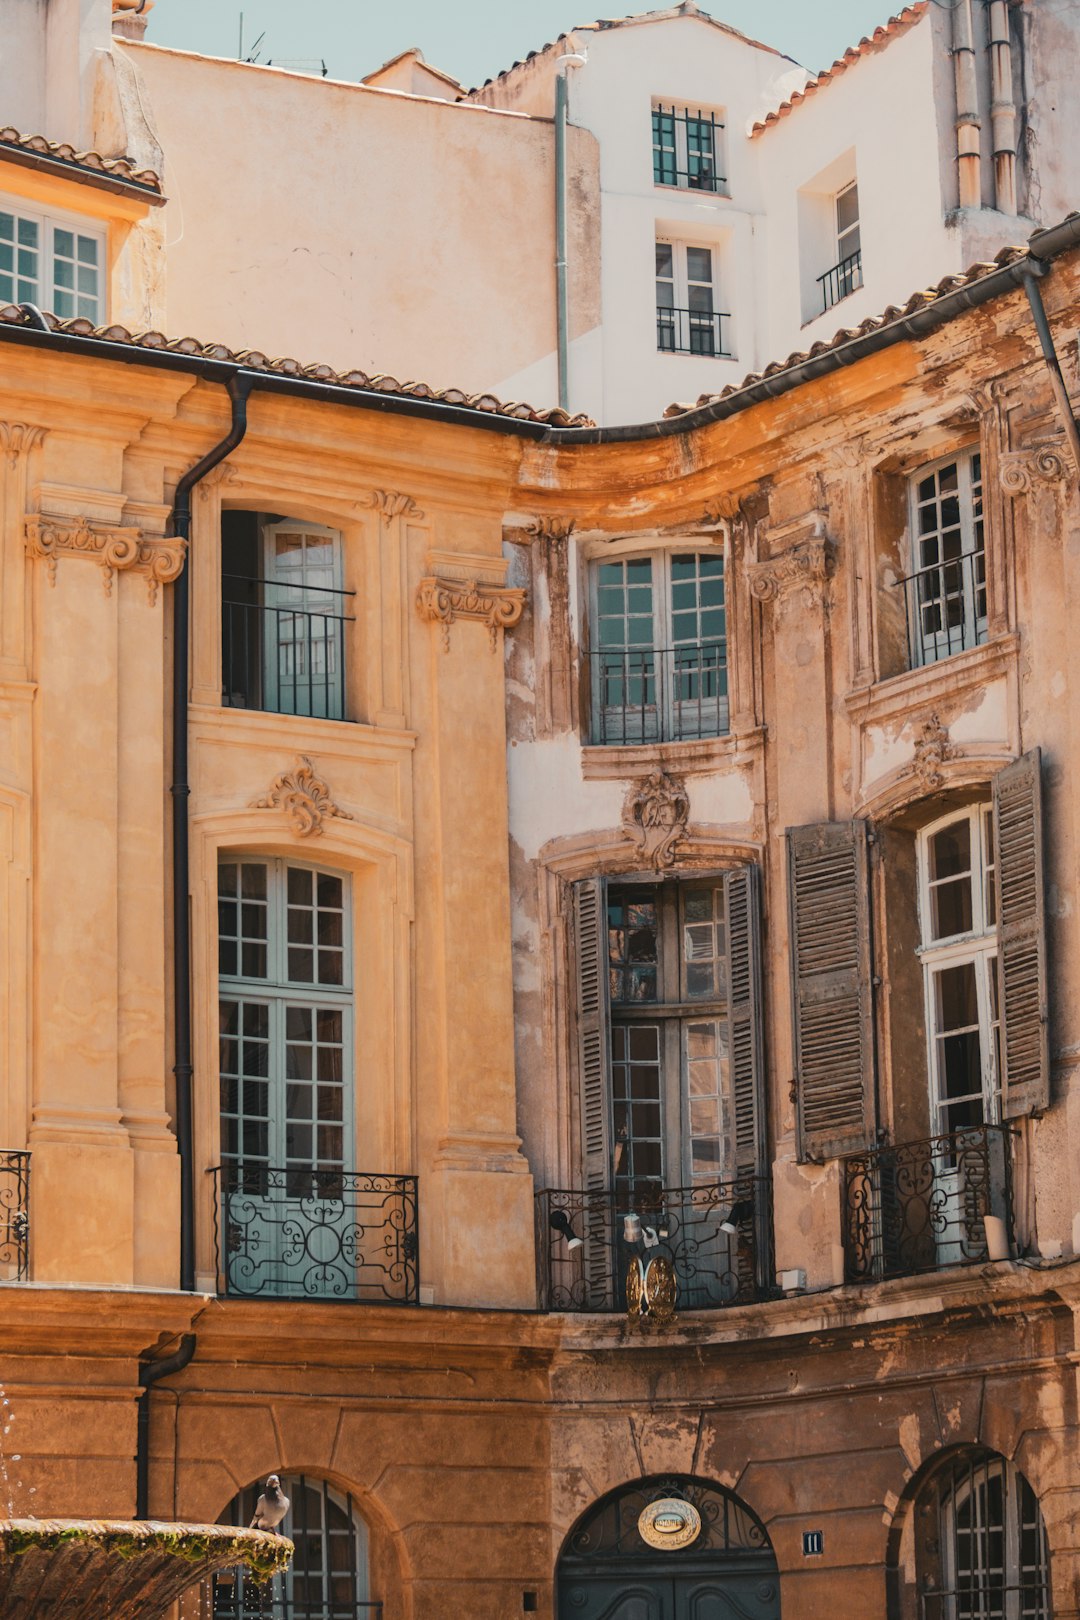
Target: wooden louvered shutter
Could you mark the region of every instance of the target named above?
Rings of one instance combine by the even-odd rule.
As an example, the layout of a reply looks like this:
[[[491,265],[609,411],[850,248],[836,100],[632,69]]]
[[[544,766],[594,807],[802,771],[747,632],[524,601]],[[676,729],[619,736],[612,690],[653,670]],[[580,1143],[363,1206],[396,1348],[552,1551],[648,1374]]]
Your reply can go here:
[[[789,919],[792,977],[798,1152],[800,1159],[820,1160],[865,1148],[871,1142],[875,1121],[875,1085],[868,842],[865,821],[812,825],[788,830]]]
[[[997,889],[998,971],[1003,1106],[1005,1117],[1011,1118],[1045,1109],[1049,1103],[1049,1056],[1042,834],[1040,752],[1036,749],[1000,771],[993,781],[993,814]]]
[[[740,1175],[763,1173],[766,1161],[764,1082],[762,1050],[760,884],[757,866],[743,866],[725,874],[725,905],[730,971],[730,1000],[729,1004],[732,1084],[735,1116],[735,1168]]]
[[[608,951],[604,879],[598,878],[576,883],[574,892],[582,1170],[583,1186],[588,1192],[607,1189],[611,1175],[611,1156]]]

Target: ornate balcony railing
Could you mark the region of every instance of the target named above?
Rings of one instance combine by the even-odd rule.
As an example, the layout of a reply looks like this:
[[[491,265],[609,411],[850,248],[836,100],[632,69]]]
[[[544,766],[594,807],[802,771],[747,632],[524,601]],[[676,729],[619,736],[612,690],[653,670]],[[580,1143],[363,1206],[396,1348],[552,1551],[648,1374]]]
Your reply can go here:
[[[883,1146],[844,1160],[843,1215],[846,1280],[860,1282],[987,1261],[991,1256],[986,1227],[987,1216],[1001,1220],[1012,1239],[1011,1169],[1008,1126],[984,1125],[899,1146]]]
[[[816,279],[822,292],[823,314],[863,285],[861,248],[843,259]]]
[[[912,669],[924,666],[985,643],[988,633],[985,551],[980,549],[928,565],[895,582],[904,591],[910,661]]]
[[[299,601],[296,587],[273,581],[228,574],[223,576],[222,624],[222,700],[224,705],[308,717],[342,719],[346,712],[345,626],[354,620],[345,610],[353,593],[306,585]]]
[[[592,741],[599,744],[620,745],[707,738],[722,735],[728,731],[729,713],[725,640],[667,648],[603,649],[591,652],[593,707]]]
[[[676,1309],[708,1309],[751,1302],[770,1294],[771,1252],[769,1185],[765,1178],[746,1176],[731,1181],[668,1189],[650,1185],[636,1190],[593,1191],[548,1189],[536,1194],[536,1224],[540,1310],[547,1312],[616,1312],[627,1308],[627,1276],[633,1261],[664,1257],[672,1263],[677,1286]]]
[[[29,1194],[30,1154],[24,1151],[0,1151],[0,1280],[26,1280],[29,1268]]]
[[[417,1177],[313,1168],[283,1168],[228,1163],[211,1171],[215,1182],[215,1250],[220,1293],[230,1297],[267,1297],[375,1303],[416,1303],[419,1299]]]
[[[723,322],[731,319],[729,312],[707,311],[658,305],[656,313],[657,327],[657,348],[661,352],[728,358],[732,357],[729,349],[725,345]]]

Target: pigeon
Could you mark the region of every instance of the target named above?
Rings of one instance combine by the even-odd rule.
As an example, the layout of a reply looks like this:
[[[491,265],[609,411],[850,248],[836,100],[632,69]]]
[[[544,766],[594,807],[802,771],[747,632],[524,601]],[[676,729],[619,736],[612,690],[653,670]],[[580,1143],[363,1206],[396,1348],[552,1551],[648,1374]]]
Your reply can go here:
[[[289,1511],[290,1499],[281,1491],[279,1476],[272,1474],[266,1480],[265,1489],[259,1497],[250,1527],[265,1531],[275,1531]]]

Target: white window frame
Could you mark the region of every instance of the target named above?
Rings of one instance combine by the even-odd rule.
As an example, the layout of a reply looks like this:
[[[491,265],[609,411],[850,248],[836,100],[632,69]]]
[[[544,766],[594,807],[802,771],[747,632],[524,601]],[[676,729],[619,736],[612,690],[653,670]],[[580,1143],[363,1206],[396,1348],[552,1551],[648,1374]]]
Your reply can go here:
[[[20,295],[17,265],[13,272],[14,303],[31,302],[63,319],[84,318],[99,326],[107,322],[107,231],[78,215],[60,210],[43,211],[28,205],[24,198],[0,193],[0,211],[16,216],[16,239],[19,219],[33,223],[39,231],[38,263],[39,267],[34,296],[27,298]],[[94,314],[80,314],[78,304],[79,290],[57,288],[55,280],[56,261],[55,234],[57,230],[68,230],[96,242],[98,252],[96,306]],[[70,314],[62,314],[55,308],[57,293],[68,293],[76,302]]]
[[[289,857],[276,857],[222,850],[217,864],[267,867],[267,897],[266,977],[224,974],[219,959],[218,990],[220,1000],[234,997],[246,1005],[260,1004],[268,1007],[268,1122],[266,1159],[254,1158],[250,1164],[265,1163],[269,1169],[282,1169],[290,1163],[285,1152],[288,1111],[286,1101],[286,1010],[291,1006],[332,1007],[342,1013],[342,1162],[331,1167],[352,1173],[355,1159],[355,1098],[352,886],[348,872]],[[342,886],[342,985],[289,980],[287,950],[288,868],[295,868],[340,879]],[[236,1163],[247,1163],[242,1140],[244,1113],[242,1094],[237,1113],[240,1130]],[[312,1168],[328,1163],[318,1153],[318,1119],[313,1117]],[[225,1142],[221,1140],[221,1156],[225,1159]]]
[[[976,598],[981,588],[987,609],[986,540],[982,446],[977,443],[919,467],[908,476],[908,530],[910,537],[910,567],[906,584],[909,627],[909,655],[913,668],[922,668],[984,643],[988,632],[988,614],[976,612]],[[957,567],[956,561],[942,561],[940,554],[940,527],[937,531],[939,543],[939,562],[923,566],[921,555],[921,542],[932,537],[920,535],[918,483],[955,464],[957,471],[957,493],[961,539],[960,579],[963,598],[963,619],[958,647],[948,627],[924,633],[922,621],[921,583],[924,573],[935,567],[939,572],[938,588],[943,594],[934,601],[946,601],[948,580],[940,578],[943,569]],[[976,458],[980,462],[977,496],[973,470]],[[977,580],[977,558],[982,556],[982,581]]]
[[[855,219],[849,226],[840,227],[840,201],[854,190],[857,199],[858,181],[857,176],[837,190],[833,198],[833,206],[838,264],[855,253],[861,253],[861,211],[857,211]],[[858,239],[855,246],[851,246],[851,238],[857,235]]]
[[[261,524],[264,603],[263,670],[264,698],[268,711],[341,720],[344,716],[344,645],[343,548],[340,530],[305,521],[286,518]],[[291,686],[280,680],[282,633],[290,607],[299,615],[325,614],[332,623],[323,622],[323,635],[310,641],[311,648],[322,647],[324,661],[336,663],[335,680],[324,679],[321,704],[315,704],[319,683],[308,670],[302,675],[294,670]],[[321,542],[330,541],[332,549],[332,596],[320,589],[302,586],[294,596],[289,579],[279,580],[276,540],[280,533],[292,533]],[[307,693],[308,707],[298,707],[300,692]],[[264,600],[267,588],[273,593],[274,601]],[[294,706],[287,709],[280,705],[288,699]]]
[[[981,1057],[982,1105],[985,1124],[1001,1123],[1000,1079],[997,1062],[997,1034],[999,1017],[995,1016],[997,956],[997,936],[993,890],[994,858],[991,803],[986,801],[953,811],[919,830],[917,852],[921,944],[917,951],[923,968],[927,1056],[933,1136],[948,1134],[944,1122],[949,1107],[962,1100],[945,1096],[934,976],[943,969],[972,965],[974,970]],[[940,939],[932,938],[933,917],[930,860],[932,839],[950,825],[968,822],[972,865],[970,876],[973,925],[966,932]]]
[[[672,308],[681,314],[672,314],[670,322],[662,320],[666,309],[655,294],[662,279],[657,272],[654,277],[654,295],[656,299],[657,353],[696,358],[733,358],[727,347],[728,336],[723,324],[731,315],[720,308],[720,249],[717,243],[691,240],[657,232],[654,249],[664,244],[672,249]],[[714,349],[694,350],[684,346],[666,347],[660,343],[661,329],[672,330],[677,346],[681,338],[690,343],[695,316],[700,316],[703,329],[709,332]],[[710,253],[711,279],[707,282],[689,279],[688,250],[698,250]],[[710,310],[690,311],[690,286],[709,287],[710,293]]]
[[[596,553],[587,560],[590,622],[593,632],[591,684],[594,734],[603,708],[602,677],[599,654],[611,650],[599,646],[600,609],[599,605],[600,571],[604,564],[648,560],[652,565],[652,642],[641,646],[641,652],[673,648],[674,627],[672,597],[672,563],[675,556],[717,557],[721,560],[724,585],[724,637],[703,638],[696,642],[679,643],[680,647],[711,646],[722,639],[725,694],[716,698],[717,727],[697,733],[675,726],[677,704],[670,689],[673,680],[663,679],[660,703],[656,705],[659,731],[670,740],[696,740],[727,735],[730,727],[730,603],[731,575],[727,548],[704,544],[701,537],[688,536],[685,544],[670,546],[634,546]],[[658,737],[643,735],[633,740],[646,745],[658,742]],[[631,710],[637,705],[623,704],[623,711]],[[683,734],[674,738],[676,728]]]
[[[674,137],[675,179],[671,181],[656,178],[656,147],[655,134],[652,142],[653,184],[665,190],[693,191],[715,196],[726,196],[729,190],[726,175],[726,117],[724,109],[675,101],[667,102],[661,97],[654,97],[651,104],[650,117],[651,123],[656,114],[673,116],[675,122]],[[694,186],[689,179],[689,142],[686,122],[689,118],[706,122],[712,119],[713,145],[714,185],[707,187]]]

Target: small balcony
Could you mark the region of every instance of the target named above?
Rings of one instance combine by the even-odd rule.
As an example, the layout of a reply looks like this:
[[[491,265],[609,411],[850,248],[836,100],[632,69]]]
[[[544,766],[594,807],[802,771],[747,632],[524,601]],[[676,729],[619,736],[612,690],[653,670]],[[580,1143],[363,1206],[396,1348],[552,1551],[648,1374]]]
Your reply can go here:
[[[770,1296],[771,1256],[769,1183],[765,1178],[747,1176],[724,1182],[669,1189],[653,1186],[634,1191],[543,1190],[535,1197],[540,1309],[545,1312],[613,1313],[627,1310],[627,1276],[634,1262],[663,1257],[671,1262],[677,1285],[676,1310],[703,1310],[748,1303]]]
[[[731,313],[666,306],[658,306],[656,311],[657,327],[657,348],[659,352],[725,358],[733,358],[722,323],[731,321]]]
[[[592,737],[593,743],[619,746],[717,737],[728,731],[729,718],[725,640],[666,648],[604,649],[590,653],[594,707]]]
[[[222,608],[222,699],[224,706],[319,718],[341,719],[346,717],[346,625],[354,621],[346,610],[353,592],[305,585],[299,602],[297,587],[272,580],[224,573]]]
[[[863,286],[862,258],[861,249],[844,258],[816,279],[822,295],[822,314]]]
[[[727,187],[726,177],[718,172],[719,155],[722,151],[724,124],[713,112],[700,109],[696,111],[660,103],[653,106],[652,115],[654,185],[725,194]]]
[[[843,1201],[843,1232],[846,1281],[856,1283],[982,1263],[1000,1256],[998,1244],[1002,1231],[1012,1244],[1013,1224],[1009,1127],[1000,1125],[984,1125],[899,1146],[882,1146],[844,1160]]]
[[[22,1281],[27,1278],[29,1269],[29,1181],[31,1156],[28,1151],[0,1151],[0,1281]]]
[[[419,1301],[418,1190],[417,1177],[306,1167],[284,1168],[227,1163],[210,1171],[215,1183],[214,1238],[219,1291],[224,1297],[295,1299],[385,1304],[414,1304]]]
[[[896,588],[904,589],[909,655],[912,669],[922,667],[983,644],[988,634],[985,552],[979,549],[936,561],[897,581]]]

